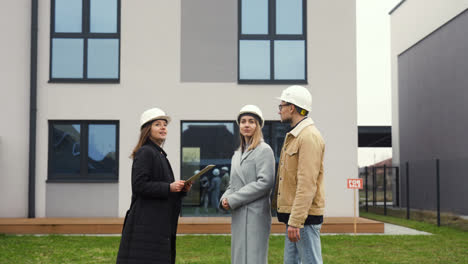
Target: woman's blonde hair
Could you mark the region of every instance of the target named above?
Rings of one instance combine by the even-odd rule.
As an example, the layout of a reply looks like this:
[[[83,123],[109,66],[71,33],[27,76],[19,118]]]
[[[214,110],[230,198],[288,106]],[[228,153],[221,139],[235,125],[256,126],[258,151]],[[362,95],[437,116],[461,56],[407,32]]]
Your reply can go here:
[[[243,152],[255,149],[263,140],[263,136],[262,129],[259,122],[256,117],[254,118],[256,125],[256,127],[252,137],[250,138],[249,142],[246,142],[246,140],[244,136],[240,133],[239,132],[240,138],[240,144],[239,149]],[[246,151],[246,149],[245,149],[248,144],[249,146]]]

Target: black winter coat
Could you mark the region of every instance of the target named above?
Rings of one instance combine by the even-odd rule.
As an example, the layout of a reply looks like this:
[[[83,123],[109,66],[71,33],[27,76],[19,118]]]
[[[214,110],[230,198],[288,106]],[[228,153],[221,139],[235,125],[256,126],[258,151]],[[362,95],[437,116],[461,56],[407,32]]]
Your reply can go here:
[[[173,172],[164,150],[150,140],[149,141],[137,151],[134,157],[132,169],[132,203],[125,218],[117,260],[117,264],[164,263],[175,263],[175,244],[178,220],[181,207],[181,199],[183,192],[179,193],[170,193],[170,183],[174,182]]]

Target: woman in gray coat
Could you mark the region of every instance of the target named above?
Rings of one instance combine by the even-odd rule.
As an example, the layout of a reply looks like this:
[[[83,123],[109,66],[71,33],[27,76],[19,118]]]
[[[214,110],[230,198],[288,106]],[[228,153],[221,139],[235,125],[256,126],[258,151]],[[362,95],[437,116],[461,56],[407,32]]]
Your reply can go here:
[[[231,262],[237,264],[259,264],[268,263],[268,245],[271,226],[270,196],[274,183],[274,166],[275,162],[273,152],[269,145],[263,142],[263,137],[261,129],[264,123],[261,111],[258,107],[251,105],[246,105],[241,109],[237,119],[240,129],[241,145],[232,158],[231,165],[231,175],[229,187],[220,199],[221,207],[226,210],[232,210],[231,239]]]

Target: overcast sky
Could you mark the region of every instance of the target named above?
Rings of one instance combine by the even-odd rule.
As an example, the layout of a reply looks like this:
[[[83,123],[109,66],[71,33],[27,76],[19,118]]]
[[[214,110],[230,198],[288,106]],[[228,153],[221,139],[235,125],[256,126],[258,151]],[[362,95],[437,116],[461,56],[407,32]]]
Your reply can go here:
[[[399,0],[356,0],[357,5],[356,9],[357,15],[357,81],[358,103],[358,125],[382,125],[391,126],[391,75],[390,52],[390,20],[389,11],[398,4]],[[391,148],[359,148],[358,153],[358,163],[359,167],[373,164],[391,157],[392,155]]]
[[[400,0],[356,0],[357,5],[356,9],[357,15],[357,81],[358,103],[358,125],[391,125],[391,80],[390,76],[391,72],[390,59],[390,17],[388,14],[391,9],[397,5]]]

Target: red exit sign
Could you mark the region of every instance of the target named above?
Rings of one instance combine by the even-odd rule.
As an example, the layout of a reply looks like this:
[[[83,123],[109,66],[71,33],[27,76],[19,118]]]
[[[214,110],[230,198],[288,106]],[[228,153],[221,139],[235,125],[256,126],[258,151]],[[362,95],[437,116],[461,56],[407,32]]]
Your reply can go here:
[[[363,189],[363,179],[347,179],[347,188],[350,189]]]

